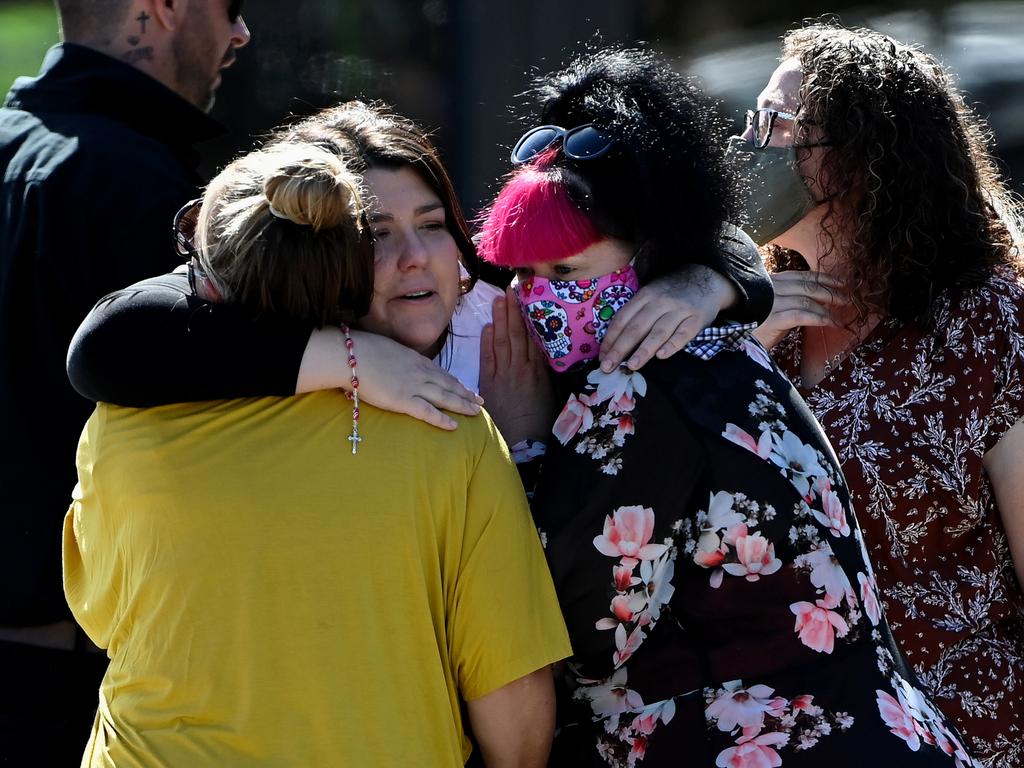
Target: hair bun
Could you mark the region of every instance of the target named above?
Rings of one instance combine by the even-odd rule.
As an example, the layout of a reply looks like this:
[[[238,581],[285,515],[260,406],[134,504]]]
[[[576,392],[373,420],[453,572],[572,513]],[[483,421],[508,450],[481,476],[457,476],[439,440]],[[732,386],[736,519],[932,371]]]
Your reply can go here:
[[[362,202],[359,176],[351,171],[337,155],[315,146],[295,144],[278,146],[265,152],[269,167],[264,177],[263,191],[273,215],[303,226],[309,226],[316,232],[341,227],[360,228]]]

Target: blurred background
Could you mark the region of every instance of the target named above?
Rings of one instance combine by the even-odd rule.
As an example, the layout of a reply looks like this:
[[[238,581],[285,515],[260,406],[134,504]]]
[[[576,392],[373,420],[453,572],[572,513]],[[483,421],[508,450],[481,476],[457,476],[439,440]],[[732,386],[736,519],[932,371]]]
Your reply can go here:
[[[213,114],[230,128],[229,137],[204,147],[204,173],[208,177],[239,150],[250,148],[262,133],[289,117],[349,98],[380,99],[434,131],[469,215],[481,208],[507,166],[508,152],[522,131],[523,93],[533,76],[558,67],[575,51],[592,44],[645,42],[671,58],[679,69],[693,74],[741,128],[742,111],[750,107],[776,63],[778,36],[804,19],[830,12],[847,25],[864,25],[925,46],[958,75],[961,86],[991,126],[1004,170],[1019,193],[1024,184],[1024,2],[892,2],[877,6],[838,2],[826,6],[793,0],[770,3],[730,0],[521,0],[509,3],[486,0],[245,0],[242,12],[252,32],[252,42],[224,78]],[[57,40],[56,15],[49,0],[0,0],[0,86],[4,91],[17,75],[36,73],[45,50]]]

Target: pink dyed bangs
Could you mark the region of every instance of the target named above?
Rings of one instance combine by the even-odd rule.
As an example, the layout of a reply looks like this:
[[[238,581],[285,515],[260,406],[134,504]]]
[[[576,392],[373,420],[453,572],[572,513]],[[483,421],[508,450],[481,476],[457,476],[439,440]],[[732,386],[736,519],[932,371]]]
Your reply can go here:
[[[570,198],[566,187],[553,175],[532,167],[525,167],[515,172],[501,190],[487,213],[477,244],[480,257],[487,261],[506,268],[523,267],[533,263],[557,261],[576,255],[603,238],[589,218]]]

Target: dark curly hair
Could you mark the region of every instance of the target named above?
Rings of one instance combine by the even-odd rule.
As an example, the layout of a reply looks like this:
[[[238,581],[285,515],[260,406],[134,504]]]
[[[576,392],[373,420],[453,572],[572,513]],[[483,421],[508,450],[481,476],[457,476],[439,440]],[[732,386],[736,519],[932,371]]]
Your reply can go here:
[[[844,28],[829,22],[817,22],[785,34],[782,43],[782,60],[797,58],[803,73],[796,143],[809,142],[811,129],[830,140],[833,146],[823,153],[818,182],[828,197],[821,230],[827,258],[842,248],[848,289],[859,315],[854,324],[865,322],[871,312],[933,327],[937,296],[980,285],[1002,264],[1020,273],[1019,205],[1002,180],[988,148],[990,137],[983,122],[968,106],[946,70],[934,57],[873,30]],[[806,268],[806,263],[794,252],[771,248],[773,268]]]
[[[643,283],[677,270],[683,262],[708,263],[718,246],[723,223],[734,218],[737,196],[733,169],[725,162],[723,149],[729,128],[712,102],[690,80],[674,70],[670,64],[646,49],[613,47],[577,56],[566,68],[538,79],[530,94],[539,109],[539,123],[555,124],[568,128],[591,122],[618,140],[611,152],[597,159],[576,162],[559,152],[554,162],[585,182],[588,200],[579,201],[602,234],[645,246],[636,266]]]

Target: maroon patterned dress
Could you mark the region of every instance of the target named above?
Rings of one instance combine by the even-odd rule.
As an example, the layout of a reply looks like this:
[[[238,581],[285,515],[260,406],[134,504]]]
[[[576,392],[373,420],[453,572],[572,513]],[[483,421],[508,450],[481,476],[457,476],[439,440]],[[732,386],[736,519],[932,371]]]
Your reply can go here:
[[[772,352],[809,404],[837,452],[874,565],[890,626],[906,657],[943,711],[955,720],[980,762],[992,768],[1024,767],[1024,597],[1017,582],[991,485],[981,466],[984,455],[1024,414],[1024,285],[1018,277],[1002,271],[958,301],[942,300],[934,337],[916,325],[890,319],[883,322],[815,388],[803,388],[799,378],[802,330],[794,330]]]

